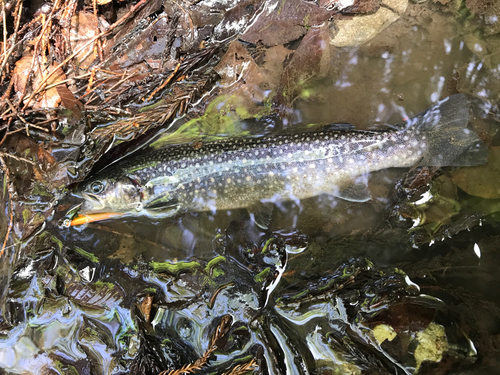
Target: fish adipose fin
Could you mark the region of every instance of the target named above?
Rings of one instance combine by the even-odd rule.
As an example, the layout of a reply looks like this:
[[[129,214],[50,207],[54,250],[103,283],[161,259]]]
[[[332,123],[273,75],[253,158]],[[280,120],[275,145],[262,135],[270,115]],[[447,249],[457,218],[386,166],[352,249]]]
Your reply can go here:
[[[427,150],[422,160],[418,165],[425,166],[435,166],[439,167],[444,166],[471,166],[483,164],[487,162],[487,148],[478,135],[468,128],[469,118],[469,103],[467,97],[463,94],[456,94],[445,99],[423,112],[414,117],[406,124],[407,128],[413,127],[419,132],[421,137],[425,135],[425,141],[427,144]]]

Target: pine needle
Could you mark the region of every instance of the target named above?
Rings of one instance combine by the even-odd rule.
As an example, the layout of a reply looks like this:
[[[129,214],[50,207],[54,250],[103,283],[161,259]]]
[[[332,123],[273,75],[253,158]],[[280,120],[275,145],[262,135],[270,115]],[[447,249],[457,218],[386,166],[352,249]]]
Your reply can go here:
[[[177,375],[193,373],[199,370],[208,363],[209,358],[212,354],[217,348],[216,346],[212,346],[211,348],[207,349],[201,357],[193,363],[184,365],[181,369],[173,370],[169,370],[171,371],[166,370],[162,371],[159,375]]]
[[[232,318],[230,314],[227,314],[222,317],[221,321],[213,334],[210,339],[210,343],[209,348],[204,352],[202,356],[193,363],[184,365],[182,368],[174,370],[165,370],[159,373],[159,375],[175,375],[188,374],[193,373],[203,368],[208,363],[209,359],[212,354],[217,348],[216,342],[222,338],[223,336],[227,334],[232,323]]]
[[[258,366],[255,359],[252,359],[251,361],[244,364],[235,366],[230,372],[226,372],[221,375],[242,375],[254,370],[259,367]]]

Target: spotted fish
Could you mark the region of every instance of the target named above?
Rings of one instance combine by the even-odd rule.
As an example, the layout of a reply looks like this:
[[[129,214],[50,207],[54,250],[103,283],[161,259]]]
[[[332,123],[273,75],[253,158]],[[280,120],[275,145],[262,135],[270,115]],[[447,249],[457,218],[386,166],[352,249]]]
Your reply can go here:
[[[447,98],[406,122],[383,132],[327,130],[290,134],[269,135],[258,137],[230,138],[193,145],[189,144],[177,145],[139,155],[111,165],[83,183],[78,190],[84,200],[80,212],[86,214],[102,212],[118,212],[133,215],[173,216],[183,212],[219,211],[252,206],[259,202],[272,202],[312,197],[324,193],[359,202],[371,199],[364,178],[367,173],[393,167],[408,167],[416,165],[446,166],[476,165],[486,162],[485,148],[477,134],[468,129],[469,109],[465,95],[459,94]]]

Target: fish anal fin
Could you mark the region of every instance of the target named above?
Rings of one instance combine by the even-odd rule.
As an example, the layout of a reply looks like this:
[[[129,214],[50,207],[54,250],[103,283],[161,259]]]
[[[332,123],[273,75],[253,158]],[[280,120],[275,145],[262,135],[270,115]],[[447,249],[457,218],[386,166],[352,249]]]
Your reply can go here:
[[[346,200],[352,202],[358,202],[360,203],[369,201],[372,197],[366,182],[353,181],[352,183],[346,184],[336,189],[331,194],[341,199]]]

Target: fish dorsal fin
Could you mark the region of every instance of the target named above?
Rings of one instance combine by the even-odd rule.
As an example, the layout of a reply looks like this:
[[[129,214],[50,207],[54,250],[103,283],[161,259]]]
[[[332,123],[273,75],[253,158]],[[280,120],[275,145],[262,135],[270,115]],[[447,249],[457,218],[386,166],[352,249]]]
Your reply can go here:
[[[368,188],[366,183],[364,182],[353,181],[352,183],[339,187],[331,194],[339,198],[353,202],[368,202],[371,198],[371,194]]]
[[[329,131],[350,131],[355,130],[355,126],[349,123],[330,123],[332,124],[327,124],[322,126],[322,130]]]
[[[390,125],[384,125],[389,129],[358,129],[353,125],[349,123],[333,123],[322,126],[322,130],[329,131],[348,132],[352,132],[370,134],[378,134],[389,131],[399,131],[402,129],[398,127]]]
[[[249,206],[247,209],[250,215],[253,219],[256,225],[263,230],[267,230],[271,221],[272,216],[274,208],[274,204],[269,202],[261,202],[259,201]]]

